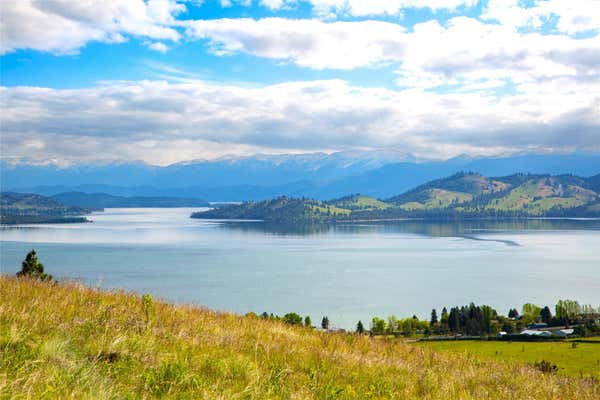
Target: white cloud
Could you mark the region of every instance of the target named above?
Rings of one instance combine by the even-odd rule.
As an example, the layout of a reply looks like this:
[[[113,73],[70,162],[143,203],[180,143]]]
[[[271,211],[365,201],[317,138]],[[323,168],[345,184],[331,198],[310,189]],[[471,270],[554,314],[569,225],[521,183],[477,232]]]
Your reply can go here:
[[[260,87],[211,84],[197,80],[199,76],[158,64],[154,76],[175,76],[178,84],[155,81],[117,83],[77,90],[18,87],[1,89],[2,158],[34,158],[42,160],[130,158],[162,163],[234,153],[392,147],[422,155],[446,157],[461,153],[488,154],[519,150],[600,150],[600,37],[597,33],[600,1],[537,1],[528,9],[513,1],[491,1],[481,18],[453,17],[442,24],[435,20],[419,23],[409,30],[396,23],[368,20],[350,22],[276,18],[250,19],[175,20],[186,6],[173,0],[111,0],[89,3],[61,0],[27,0],[10,2],[2,0],[1,53],[28,48],[60,54],[75,52],[91,41],[120,42],[134,36],[154,51],[167,52],[171,40],[205,40],[210,51],[221,56],[242,53],[317,70],[386,67],[397,74],[398,90],[359,87],[340,80],[292,82]],[[400,0],[359,2],[352,0],[314,0],[315,11],[351,15],[396,14],[409,7],[440,9],[472,5],[473,1],[432,1]],[[262,4],[275,10],[296,4],[293,0],[262,0]],[[552,34],[542,34],[539,27],[553,26]],[[248,0],[233,1],[242,5]]]
[[[401,87],[430,87],[453,85],[462,90],[472,84],[485,85],[487,81],[497,82],[501,80],[517,84],[535,81],[542,82],[562,77],[586,80],[600,80],[600,41],[598,37],[578,39],[563,35],[544,35],[537,33],[521,33],[507,26],[485,23],[474,18],[454,17],[444,25],[434,20],[415,25],[412,32],[408,32],[400,25],[382,21],[328,22],[313,20],[292,20],[280,18],[250,19],[224,19],[188,22],[186,33],[189,37],[207,40],[209,47],[215,54],[224,55],[241,52],[261,57],[295,63],[300,66],[316,69],[352,69],[379,65],[385,63],[396,65]]]
[[[162,53],[166,53],[169,49],[169,47],[163,43],[161,42],[152,42],[154,43],[149,43],[148,46],[151,49]]]
[[[413,8],[420,9],[429,9],[434,11],[445,10],[453,10],[461,6],[465,6],[469,7],[477,3],[477,0],[378,0],[309,0],[317,14],[326,16],[333,15],[346,14],[359,17],[385,14],[390,15],[401,13],[405,9]]]
[[[177,84],[156,81],[123,83],[86,89],[66,90],[20,87],[2,89],[2,154],[5,159],[55,160],[74,159],[81,161],[115,158],[140,159],[150,162],[172,162],[193,158],[212,157],[235,151],[310,151],[322,149],[393,148],[419,155],[446,157],[462,153],[491,154],[520,150],[600,150],[597,136],[600,128],[600,83],[582,83],[568,77],[546,85],[526,84],[522,92],[499,99],[483,91],[442,94],[416,89],[400,91],[353,86],[341,80],[293,82],[254,88],[218,85],[201,82]],[[169,153],[159,157],[161,148]]]
[[[300,66],[318,69],[328,68],[349,69],[372,65],[382,62],[400,59],[403,50],[404,36],[404,28],[396,24],[378,21],[340,22],[325,23],[317,20],[294,20],[279,18],[268,18],[257,20],[245,19],[196,20],[187,22],[186,34],[190,37],[208,40],[213,52],[221,55],[242,52],[261,57],[291,61]]]
[[[286,7],[295,2],[292,0],[291,1],[285,0],[260,0],[260,4],[265,7],[271,10],[278,10]]]
[[[381,15],[385,14],[390,15],[400,14],[405,9],[429,9],[433,11],[447,10],[454,10],[460,6],[470,7],[476,4],[478,0],[261,0],[262,5],[272,10],[276,10],[290,6],[299,3],[309,3],[313,7],[313,11],[319,16],[327,18],[332,18],[338,15],[348,15],[358,17]]]
[[[591,31],[600,32],[600,1],[594,0],[535,0],[531,6],[522,6],[520,0],[489,0],[486,10],[482,16],[483,20],[495,20],[503,25],[514,29],[521,28],[539,29],[545,22],[556,26],[557,31],[569,34]]]
[[[25,48],[62,54],[74,53],[91,41],[112,42],[124,42],[129,35],[145,38],[178,41],[181,35],[172,26],[175,16],[186,9],[184,5],[174,0],[109,0],[94,2],[88,2],[64,0],[25,0],[13,1],[0,1],[0,12],[2,16],[0,52],[2,54]]]
[[[436,20],[416,25],[405,46],[405,55],[397,72],[401,75],[399,82],[402,86],[432,87],[443,85],[465,85],[479,82],[505,80],[518,85],[531,82],[546,84],[551,80],[565,77],[582,81],[600,81],[600,40],[596,37],[584,39],[576,39],[562,35],[542,35],[538,33],[520,33],[502,25],[486,24],[474,19],[463,17],[454,17],[443,27]]]

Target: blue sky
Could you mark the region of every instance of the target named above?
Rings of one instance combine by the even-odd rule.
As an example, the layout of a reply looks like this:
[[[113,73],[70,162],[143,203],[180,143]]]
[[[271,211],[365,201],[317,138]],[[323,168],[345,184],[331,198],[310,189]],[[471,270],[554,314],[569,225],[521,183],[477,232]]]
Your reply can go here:
[[[145,43],[147,39],[133,37],[123,43],[113,44],[90,42],[83,47],[76,49],[76,54],[58,56],[54,53],[23,49],[6,54],[2,58],[2,83],[6,86],[26,85],[59,88],[80,88],[90,86],[102,81],[119,80],[165,79],[164,71],[159,70],[161,66],[178,69],[201,79],[225,82],[241,82],[268,84],[296,80],[331,79],[340,78],[359,85],[395,88],[394,66],[385,66],[354,70],[315,70],[297,67],[293,64],[262,59],[240,54],[232,54],[225,57],[216,56],[207,50],[206,41],[170,43],[168,52],[163,53],[150,49]],[[186,3],[186,12],[178,13],[178,19],[183,20],[234,18],[251,18],[258,19],[271,17],[301,19],[314,18],[313,6],[308,3],[297,3],[286,8],[272,10],[255,1],[249,6],[234,1],[231,6],[223,7],[221,1],[209,0],[199,3]],[[348,21],[377,20],[399,23],[409,30],[416,24],[434,19],[443,22],[456,15],[468,15],[476,17],[481,14],[482,3],[473,6],[435,12],[427,8],[421,9],[410,8],[391,15],[360,16],[340,15],[336,20]]]
[[[270,0],[252,1],[104,0],[87,7],[72,1],[2,1],[1,91],[3,108],[2,159],[13,162],[72,163],[137,159],[158,164],[235,154],[391,149],[425,158],[448,158],[459,154],[492,155],[520,152],[600,151],[600,2],[593,0],[534,0],[525,2],[513,0],[369,0]]]

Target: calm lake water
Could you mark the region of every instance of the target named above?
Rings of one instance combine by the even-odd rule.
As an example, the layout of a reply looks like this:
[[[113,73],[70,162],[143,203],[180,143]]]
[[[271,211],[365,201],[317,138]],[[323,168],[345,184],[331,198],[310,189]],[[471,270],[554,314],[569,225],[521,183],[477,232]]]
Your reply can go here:
[[[57,277],[77,278],[88,284],[111,288],[125,288],[179,302],[201,304],[216,309],[244,313],[250,311],[284,314],[291,311],[310,316],[315,324],[326,314],[335,326],[352,328],[359,319],[367,323],[374,316],[408,317],[414,314],[428,319],[431,309],[474,302],[491,305],[503,313],[526,302],[553,306],[559,298],[572,298],[586,304],[600,305],[600,220],[534,220],[523,222],[453,224],[404,221],[392,224],[343,225],[335,227],[272,227],[254,222],[226,223],[189,219],[190,213],[201,209],[173,209],[109,209],[91,216],[93,223],[1,228],[0,266],[2,273],[15,274],[27,251],[35,248],[49,273]]]

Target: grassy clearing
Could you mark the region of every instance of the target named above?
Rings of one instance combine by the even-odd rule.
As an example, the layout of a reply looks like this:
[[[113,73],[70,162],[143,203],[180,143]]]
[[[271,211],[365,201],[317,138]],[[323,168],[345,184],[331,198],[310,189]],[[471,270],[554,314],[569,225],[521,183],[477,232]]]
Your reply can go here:
[[[121,292],[102,292],[71,284],[57,285],[0,276],[0,398],[31,399],[52,398],[101,399],[165,398],[198,399],[466,399],[596,399],[600,397],[600,385],[595,381],[542,373],[530,367],[447,352],[441,352],[393,340],[372,340],[365,336],[319,333],[307,328],[289,326],[279,322],[215,312],[195,307],[169,305]]]
[[[325,215],[328,211],[331,215],[349,215],[351,211],[346,209],[340,208],[335,206],[325,205],[309,205],[308,207],[311,212],[319,212]]]
[[[418,342],[418,346],[441,351],[446,351],[502,361],[515,362],[530,364],[544,360],[548,361],[558,366],[560,374],[577,377],[584,376],[600,379],[600,344],[564,342],[512,342],[490,341],[433,341],[431,342]]]
[[[372,197],[362,195],[354,196],[337,201],[335,204],[337,207],[344,208],[352,210],[357,209],[357,210],[380,209],[385,209],[391,207],[391,205]]]

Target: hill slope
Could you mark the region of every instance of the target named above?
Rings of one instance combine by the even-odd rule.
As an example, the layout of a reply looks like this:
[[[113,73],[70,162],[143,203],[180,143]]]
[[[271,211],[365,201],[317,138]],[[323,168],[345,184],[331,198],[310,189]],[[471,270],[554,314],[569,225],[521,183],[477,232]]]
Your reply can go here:
[[[461,173],[446,178],[434,180],[402,194],[383,201],[368,196],[352,195],[326,202],[304,199],[293,199],[285,197],[256,203],[251,202],[218,208],[214,210],[193,214],[194,218],[242,219],[259,219],[271,222],[319,222],[405,218],[445,219],[450,218],[512,218],[535,217],[589,217],[600,216],[600,194],[594,190],[597,186],[597,177],[583,178],[570,175],[555,176],[518,174],[505,177],[488,178],[476,173]]]
[[[455,204],[468,202],[477,196],[495,193],[505,190],[512,186],[499,180],[491,179],[475,173],[458,173],[447,178],[439,179],[429,182],[405,193],[401,195],[390,198],[388,202],[408,210],[413,209],[444,208]]]
[[[319,221],[330,221],[346,217],[350,214],[350,210],[340,208],[320,201],[308,199],[296,199],[282,196],[275,199],[257,202],[248,202],[237,205],[226,205],[210,210],[201,212],[193,213],[191,218],[226,219],[262,220],[270,222],[289,223]]]
[[[47,197],[34,194],[24,194],[9,192],[2,192],[0,195],[0,223],[4,224],[27,223],[68,222],[83,222],[87,219],[78,216],[88,214],[91,210],[87,208],[66,205],[54,199]]]
[[[278,322],[214,312],[206,309],[172,305],[156,302],[145,308],[139,297],[119,292],[105,293],[73,285],[55,285],[0,276],[0,349],[2,356],[1,390],[5,398],[79,398],[96,399],[129,398],[229,399],[233,398],[262,399],[296,398],[301,399],[479,399],[483,398],[504,399],[597,399],[600,395],[600,386],[592,382],[539,372],[527,366],[475,358],[460,354],[440,353],[395,341],[379,340],[357,335],[323,333]]]
[[[352,195],[328,201],[327,204],[341,208],[351,210],[371,210],[384,209],[390,207],[391,205],[378,199],[369,196],[365,196],[358,194],[356,195]]]

